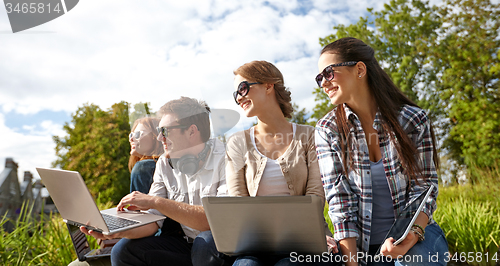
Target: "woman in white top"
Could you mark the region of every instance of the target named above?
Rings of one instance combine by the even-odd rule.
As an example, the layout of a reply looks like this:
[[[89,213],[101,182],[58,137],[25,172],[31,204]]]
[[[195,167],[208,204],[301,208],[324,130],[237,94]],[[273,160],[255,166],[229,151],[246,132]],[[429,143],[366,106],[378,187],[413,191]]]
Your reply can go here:
[[[320,176],[315,147],[314,134],[314,127],[290,123],[286,118],[291,118],[292,108],[290,93],[285,87],[282,73],[272,64],[265,61],[253,61],[243,65],[234,71],[234,85],[235,91],[233,95],[236,102],[243,110],[247,117],[257,117],[257,124],[249,129],[235,133],[228,139],[226,149],[226,178],[229,194],[233,196],[303,195],[315,195],[324,199],[324,193]],[[288,256],[264,256],[257,254],[253,256],[239,256],[233,265],[287,265],[291,263]],[[336,254],[337,248],[327,227],[327,241],[330,247]]]

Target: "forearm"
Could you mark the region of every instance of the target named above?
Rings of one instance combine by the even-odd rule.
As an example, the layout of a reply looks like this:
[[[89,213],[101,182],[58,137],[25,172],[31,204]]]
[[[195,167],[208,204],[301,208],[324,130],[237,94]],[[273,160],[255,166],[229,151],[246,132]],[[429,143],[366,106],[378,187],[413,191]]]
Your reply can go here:
[[[87,235],[90,235],[97,239],[107,240],[108,239],[114,239],[125,238],[134,239],[146,237],[150,236],[157,232],[158,228],[157,223],[151,223],[146,225],[128,230],[119,232],[111,235],[104,235],[100,232],[92,230],[89,230],[83,226],[80,227],[80,230]]]
[[[116,234],[117,237],[121,238],[136,239],[150,236],[154,234],[158,231],[158,226],[156,222],[153,222],[140,227],[135,228],[121,232]]]
[[[343,239],[339,241],[339,245],[341,250],[342,255],[346,255],[348,259],[345,263],[346,266],[356,266],[358,265],[357,258],[357,251],[356,238],[352,237],[354,238],[349,238]],[[354,260],[350,259],[354,258]]]
[[[424,231],[428,223],[429,219],[429,218],[424,212],[420,212],[420,213],[417,217],[417,218],[414,223],[415,224],[421,226]],[[420,232],[423,233],[425,232]]]
[[[154,197],[153,208],[157,210],[166,216],[184,225],[199,231],[205,231],[210,229],[204,210],[202,206],[196,206],[159,197]]]

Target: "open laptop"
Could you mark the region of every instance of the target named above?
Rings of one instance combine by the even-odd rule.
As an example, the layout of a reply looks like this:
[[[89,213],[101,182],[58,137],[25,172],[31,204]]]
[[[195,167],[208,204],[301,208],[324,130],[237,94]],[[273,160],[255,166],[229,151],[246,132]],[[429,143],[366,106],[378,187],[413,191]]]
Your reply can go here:
[[[70,224],[66,224],[70,234],[71,239],[79,261],[84,261],[91,260],[103,257],[110,257],[111,253],[112,246],[99,249],[93,249],[91,250],[85,234],[80,231],[79,227]]]
[[[166,217],[138,211],[119,212],[114,208],[100,211],[94,201],[79,172],[56,169],[36,168],[42,180],[59,212],[66,223],[78,226],[84,226],[89,229],[95,230],[107,235],[137,227],[150,223],[165,219]]]
[[[230,255],[236,255],[250,253],[289,254],[294,251],[300,254],[321,254],[327,251],[323,210],[325,203],[319,196],[270,196],[248,197],[203,197],[202,201],[213,236],[218,251]]]

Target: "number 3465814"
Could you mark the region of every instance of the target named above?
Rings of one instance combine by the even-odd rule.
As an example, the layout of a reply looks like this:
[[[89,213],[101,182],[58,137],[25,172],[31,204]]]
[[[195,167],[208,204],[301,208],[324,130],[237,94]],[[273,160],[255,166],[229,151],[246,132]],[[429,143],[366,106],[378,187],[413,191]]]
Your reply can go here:
[[[21,13],[26,14],[30,13],[32,14],[39,13],[37,14],[46,13],[52,13],[50,12],[57,13],[63,12],[65,11],[61,9],[59,2],[55,5],[51,6],[49,2],[48,4],[42,3],[6,3],[5,6],[8,14],[9,13]]]
[[[495,261],[496,262],[499,260],[498,255],[498,253],[494,253],[492,257],[490,259],[489,253],[475,252],[467,252],[455,253],[451,256],[449,252],[445,252],[445,261],[447,262],[451,261],[458,262],[463,262],[472,263],[474,262],[479,263],[484,261],[485,262]]]

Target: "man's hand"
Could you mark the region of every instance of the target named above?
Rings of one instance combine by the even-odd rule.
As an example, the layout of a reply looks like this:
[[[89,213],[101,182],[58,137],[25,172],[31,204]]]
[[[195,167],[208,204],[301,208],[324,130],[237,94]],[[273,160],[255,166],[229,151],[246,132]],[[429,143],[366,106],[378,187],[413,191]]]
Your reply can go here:
[[[117,210],[122,211],[126,208],[130,210],[148,210],[154,208],[155,198],[156,197],[148,195],[137,191],[135,191],[131,193],[122,198],[118,205],[117,206]]]
[[[83,226],[81,226],[80,229],[80,231],[87,235],[93,236],[94,238],[104,240],[119,238],[121,238],[118,233],[111,235],[105,235],[97,231],[91,230],[89,230]]]
[[[393,237],[386,239],[381,248],[381,252],[383,256],[389,257],[389,256],[393,259],[397,259],[399,255],[400,256],[404,256],[408,251],[410,249],[417,243],[418,239],[418,237],[414,232],[410,231],[406,237],[401,243],[396,246],[392,245],[396,241]]]

